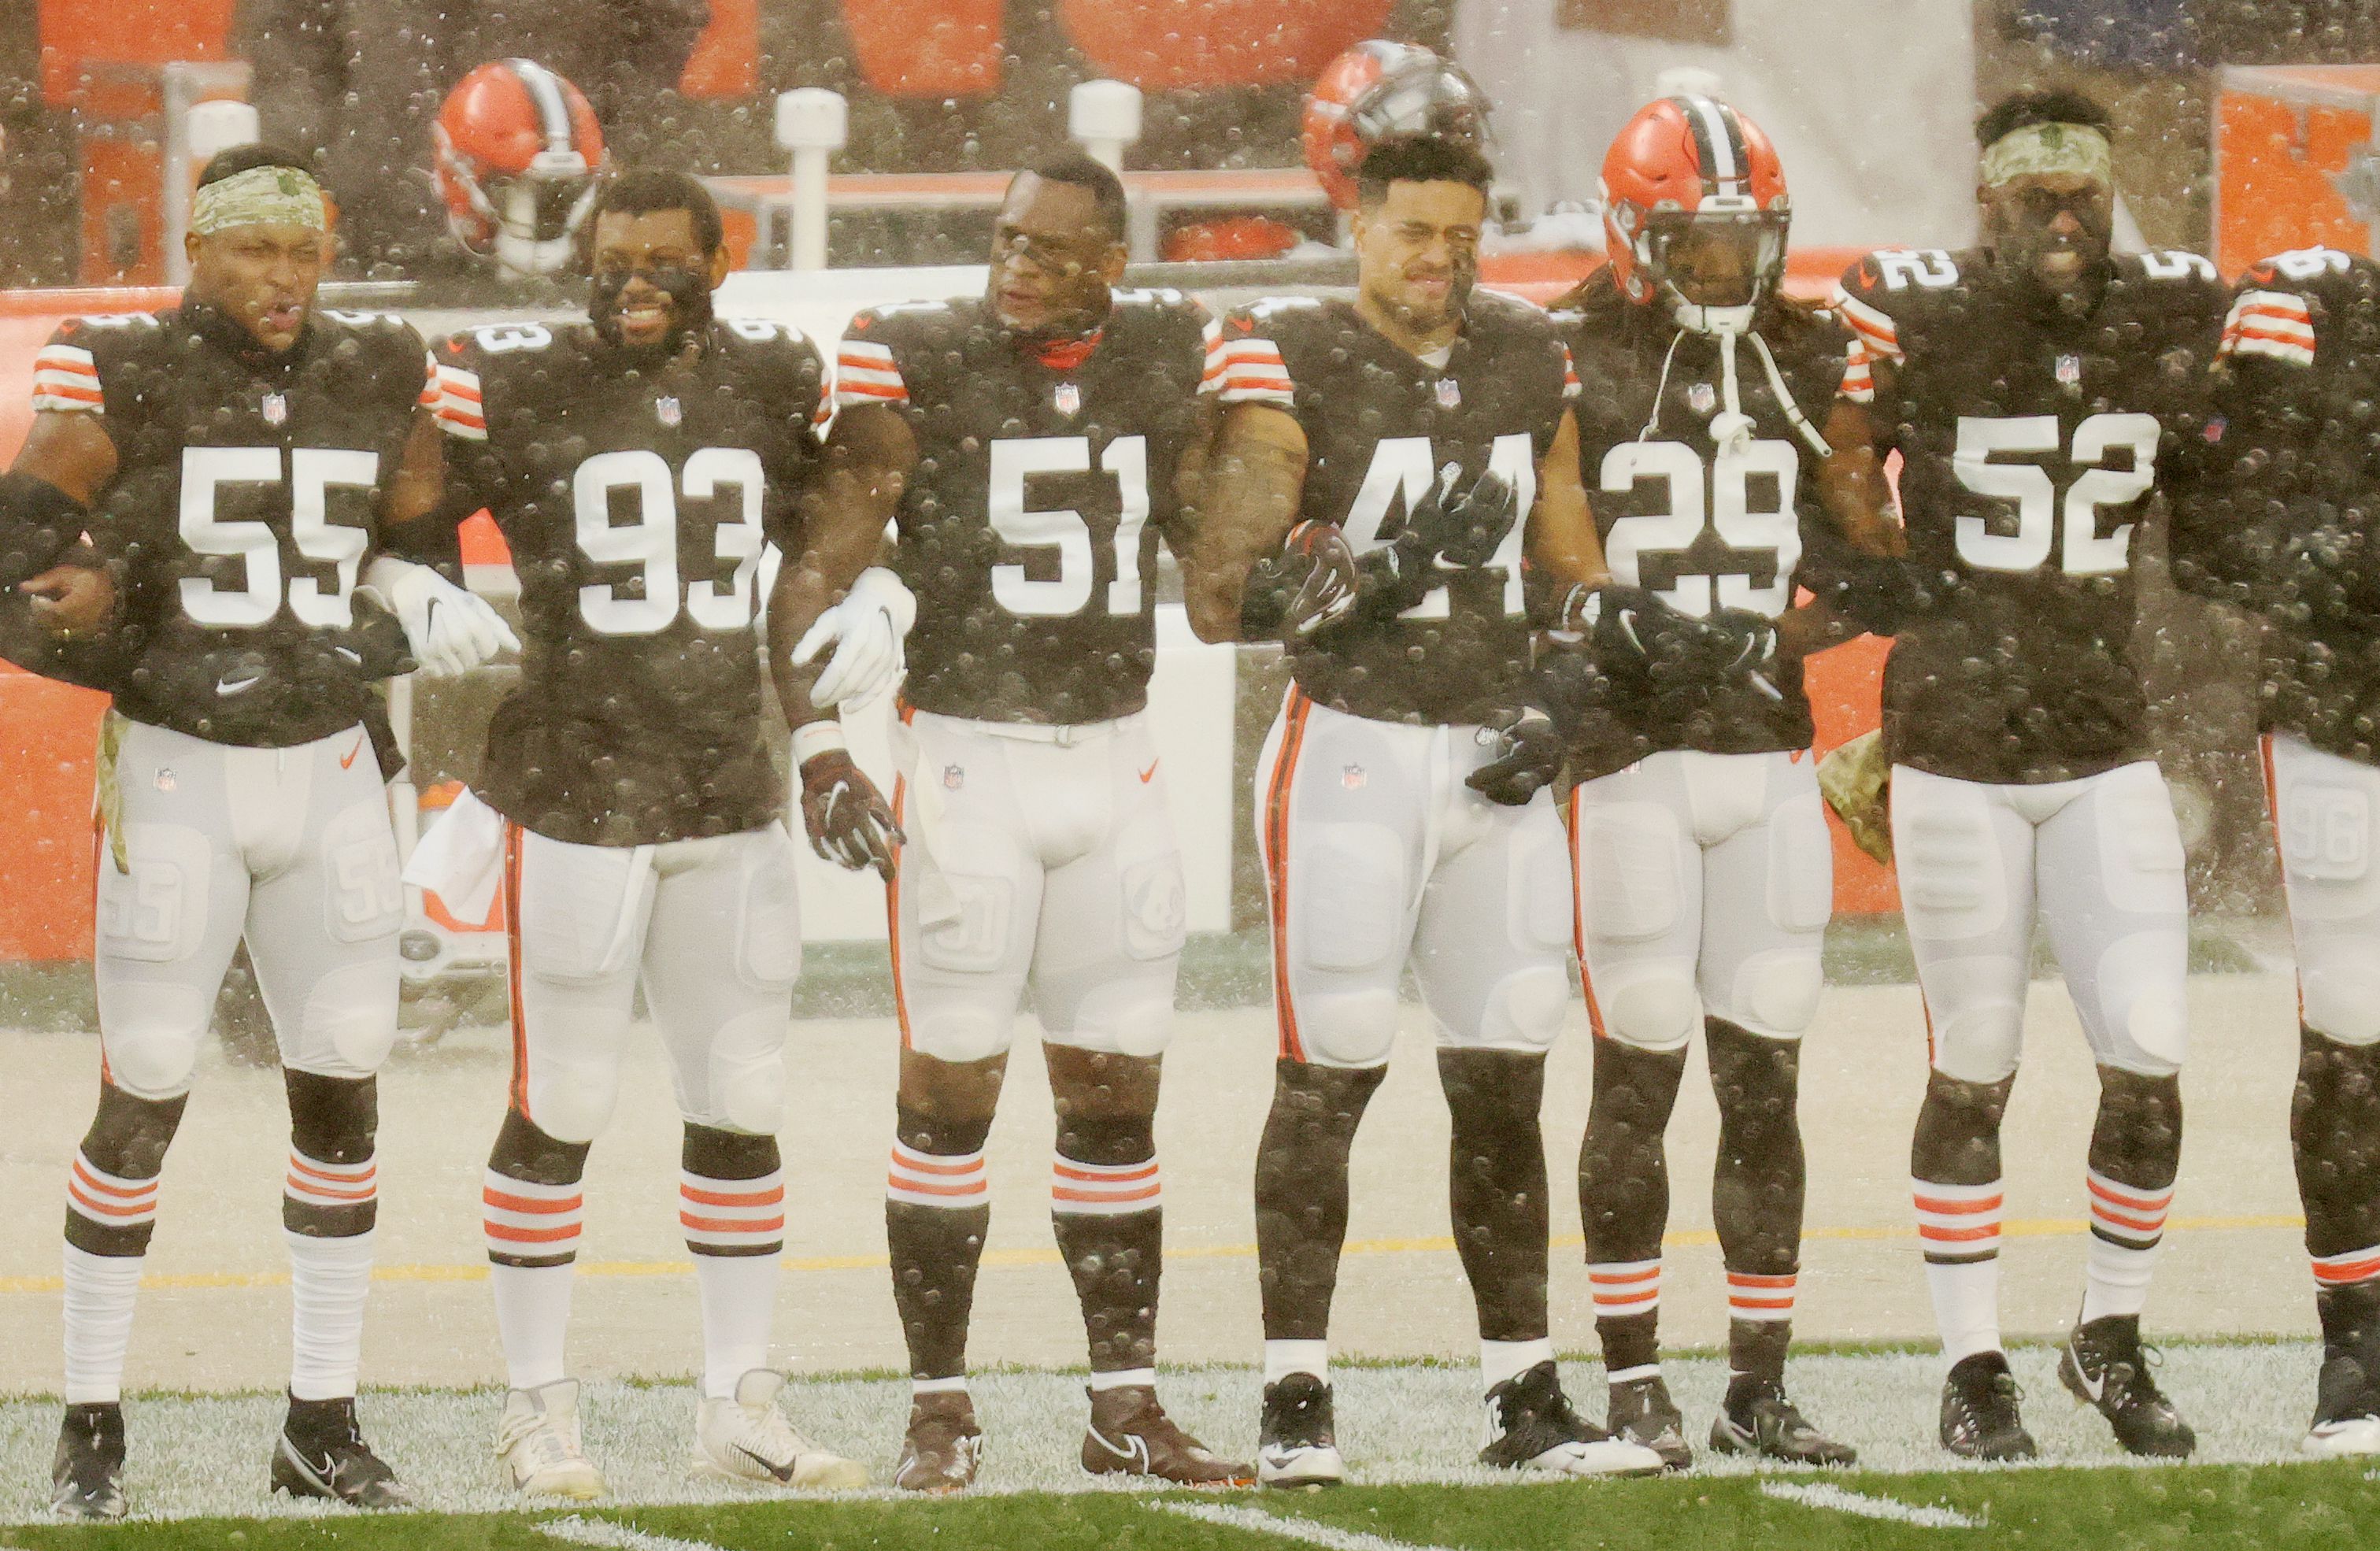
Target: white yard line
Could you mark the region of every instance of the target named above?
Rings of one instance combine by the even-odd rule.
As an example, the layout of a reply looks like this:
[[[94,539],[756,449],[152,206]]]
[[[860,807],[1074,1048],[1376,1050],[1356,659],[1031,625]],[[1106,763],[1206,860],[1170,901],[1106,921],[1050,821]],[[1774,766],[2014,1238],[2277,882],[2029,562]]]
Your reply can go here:
[[[1293,1517],[1279,1516],[1253,1509],[1176,1502],[1158,1502],[1148,1505],[1159,1510],[1252,1533],[1268,1534],[1329,1548],[1332,1551],[1450,1551],[1442,1546],[1418,1545],[1367,1533],[1351,1531]]]
[[[611,1551],[720,1551],[709,1543],[661,1535],[608,1521],[591,1520],[574,1515],[536,1524],[535,1528],[542,1534],[577,1545],[605,1548]]]
[[[1864,1496],[1832,1484],[1767,1482],[1760,1486],[1761,1496],[1807,1508],[1935,1529],[1983,1528],[1985,1522],[1943,1507],[1914,1506],[1894,1499]]]

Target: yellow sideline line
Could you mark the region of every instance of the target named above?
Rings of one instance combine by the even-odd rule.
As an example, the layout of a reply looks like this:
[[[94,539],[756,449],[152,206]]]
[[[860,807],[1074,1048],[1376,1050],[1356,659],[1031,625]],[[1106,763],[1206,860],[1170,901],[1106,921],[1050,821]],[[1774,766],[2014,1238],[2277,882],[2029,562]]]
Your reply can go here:
[[[286,1286],[288,1272],[164,1273],[142,1278],[141,1287],[179,1291]],[[2302,1229],[2303,1218],[2294,1214],[2177,1218],[2168,1222],[2168,1232]],[[481,1265],[387,1265],[374,1267],[372,1279],[382,1282],[462,1282],[486,1279],[488,1266]],[[691,1275],[691,1260],[580,1262],[577,1269],[582,1276],[624,1278]],[[1451,1236],[1352,1240],[1343,1248],[1348,1255],[1449,1253],[1455,1247]],[[787,1257],[782,1268],[798,1273],[880,1269],[889,1264],[886,1254]],[[1913,1239],[1914,1230],[1907,1227],[1835,1227],[1805,1230],[1805,1241],[1876,1242]],[[2015,1238],[2079,1236],[2088,1230],[2086,1218],[2007,1220],[2002,1236]],[[1055,1265],[1062,1262],[1054,1247],[988,1251],[981,1263],[991,1267]],[[1168,1246],[1167,1258],[1254,1258],[1254,1244]],[[63,1290],[63,1278],[56,1276],[0,1277],[0,1293],[55,1293]],[[1665,1235],[1665,1249],[1717,1245],[1715,1231],[1685,1230]],[[1560,1235],[1550,1240],[1554,1248],[1576,1248],[1584,1244],[1581,1235]]]

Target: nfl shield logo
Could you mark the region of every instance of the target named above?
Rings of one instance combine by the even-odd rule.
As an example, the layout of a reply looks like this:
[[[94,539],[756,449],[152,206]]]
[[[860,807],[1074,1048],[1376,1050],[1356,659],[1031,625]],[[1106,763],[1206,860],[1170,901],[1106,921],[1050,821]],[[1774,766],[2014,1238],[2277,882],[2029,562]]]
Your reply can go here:
[[[1054,406],[1060,414],[1071,417],[1075,415],[1081,407],[1081,394],[1077,384],[1071,382],[1057,384],[1053,394]]]
[[[1699,414],[1709,415],[1717,406],[1717,393],[1710,383],[1698,382],[1690,385],[1687,392],[1687,401],[1691,409]]]
[[[1357,790],[1366,786],[1367,778],[1364,768],[1358,764],[1349,764],[1342,769],[1342,786],[1348,790]]]
[[[957,790],[963,788],[965,778],[964,770],[960,766],[953,764],[946,766],[943,774],[943,783],[948,790]]]
[[[2068,353],[2059,355],[2056,364],[2056,378],[2060,384],[2070,387],[2080,383],[2082,377],[2082,362],[2078,354]]]
[[[262,396],[261,410],[262,418],[266,423],[276,427],[285,424],[288,417],[288,407],[285,396],[279,393],[268,393]]]
[[[1439,406],[1451,410],[1459,406],[1462,400],[1461,387],[1457,381],[1450,377],[1439,379],[1436,384],[1436,397]]]
[[[665,428],[675,428],[681,424],[683,417],[682,406],[678,398],[673,395],[663,395],[656,399],[656,413],[659,423]]]

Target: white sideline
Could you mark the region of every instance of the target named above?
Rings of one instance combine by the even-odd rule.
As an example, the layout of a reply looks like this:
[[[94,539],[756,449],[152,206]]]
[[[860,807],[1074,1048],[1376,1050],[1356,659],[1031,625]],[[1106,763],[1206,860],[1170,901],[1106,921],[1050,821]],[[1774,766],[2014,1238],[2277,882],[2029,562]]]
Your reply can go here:
[[[1832,1484],[1806,1484],[1768,1482],[1761,1484],[1761,1496],[1815,1509],[1830,1510],[1865,1518],[1905,1523],[1917,1527],[1942,1529],[1982,1528],[1985,1522],[1943,1507],[1910,1505],[1894,1499],[1866,1496]]]
[[[1350,1531],[1293,1517],[1278,1516],[1254,1509],[1160,1501],[1148,1505],[1153,1509],[1222,1526],[1298,1541],[1329,1548],[1332,1551],[1450,1551],[1443,1546],[1417,1545],[1367,1533]]]
[[[575,1515],[539,1523],[534,1527],[542,1534],[577,1545],[607,1548],[611,1551],[721,1551],[709,1543],[665,1536],[606,1521],[594,1521]]]

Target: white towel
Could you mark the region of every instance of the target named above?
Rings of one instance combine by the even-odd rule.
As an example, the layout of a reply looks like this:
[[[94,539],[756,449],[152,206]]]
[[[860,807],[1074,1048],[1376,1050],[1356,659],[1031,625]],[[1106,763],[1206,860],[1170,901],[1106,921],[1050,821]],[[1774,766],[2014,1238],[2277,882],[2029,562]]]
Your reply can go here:
[[[483,923],[490,915],[502,876],[504,849],[504,818],[467,788],[420,838],[403,873],[404,881],[434,892],[456,921]]]

